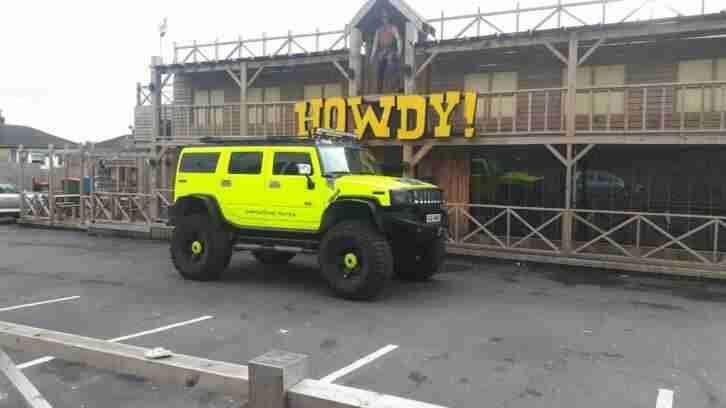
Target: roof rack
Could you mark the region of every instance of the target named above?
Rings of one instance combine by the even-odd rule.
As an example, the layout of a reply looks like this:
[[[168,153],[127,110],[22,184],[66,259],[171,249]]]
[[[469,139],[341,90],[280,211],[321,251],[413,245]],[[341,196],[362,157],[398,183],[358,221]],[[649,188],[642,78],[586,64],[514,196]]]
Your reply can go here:
[[[334,129],[324,128],[317,128],[311,130],[311,138],[316,139],[329,139],[333,140],[336,139],[357,142],[359,137],[355,134],[346,132],[342,132]]]
[[[309,137],[279,136],[258,136],[236,137],[204,137],[200,139],[200,143],[221,146],[270,145],[308,145],[323,142],[327,144],[332,143],[357,143],[358,139],[356,135],[352,133],[341,132],[336,130],[323,128],[318,128],[310,131]]]

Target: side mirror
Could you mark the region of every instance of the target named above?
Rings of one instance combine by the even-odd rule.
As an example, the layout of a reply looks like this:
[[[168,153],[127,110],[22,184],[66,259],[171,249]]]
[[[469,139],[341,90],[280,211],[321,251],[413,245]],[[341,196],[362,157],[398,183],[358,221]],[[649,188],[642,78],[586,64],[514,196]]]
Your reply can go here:
[[[298,174],[301,175],[308,177],[312,175],[312,166],[309,164],[298,163],[297,166]]]
[[[312,166],[309,164],[298,163],[297,166],[298,174],[301,175],[305,176],[307,179],[307,187],[310,191],[311,190],[315,189],[315,184],[311,178],[312,172]]]

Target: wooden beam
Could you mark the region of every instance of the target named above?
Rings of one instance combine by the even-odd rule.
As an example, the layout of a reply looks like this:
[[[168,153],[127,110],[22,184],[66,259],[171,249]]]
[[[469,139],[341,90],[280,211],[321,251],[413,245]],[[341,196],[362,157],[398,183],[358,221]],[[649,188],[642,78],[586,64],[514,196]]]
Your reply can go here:
[[[542,44],[546,46],[563,64],[567,65],[568,61],[566,57],[550,43],[546,41],[542,42]]]
[[[578,65],[582,65],[606,40],[605,38],[601,38],[579,59],[578,64]]]
[[[265,68],[264,64],[262,67],[261,65],[247,82],[247,86],[249,87],[253,87],[252,86],[256,80]]]
[[[342,67],[338,61],[332,61],[333,65],[336,67],[346,80],[350,81],[351,78],[350,77],[349,73]]]
[[[104,370],[110,370],[114,372],[142,377],[158,383],[190,387],[198,387],[228,395],[245,398],[248,394],[248,370],[245,366],[175,354],[165,359],[151,359],[146,356],[149,349],[85,337],[35,328],[6,322],[0,322],[0,347],[21,351],[53,356],[60,359]]]
[[[403,145],[402,150],[403,148],[403,163],[407,165],[404,171],[404,175],[408,177],[412,177],[415,175],[414,166],[412,163],[413,155],[413,145]]]
[[[417,70],[415,76],[416,77],[418,77],[434,60],[439,53],[437,51],[433,51],[429,56],[424,62]]]
[[[411,159],[411,166],[415,166],[432,150],[434,145],[433,141],[429,141],[420,148]]]
[[[573,159],[572,163],[575,164],[580,160],[586,156],[596,145],[595,144],[591,144],[587,146]]]
[[[239,77],[235,74],[228,68],[225,68],[225,72],[232,78],[237,85],[241,88],[243,85]]]
[[[545,146],[564,166],[568,166],[568,162],[566,158],[555,148],[551,145],[550,144],[546,144]]]

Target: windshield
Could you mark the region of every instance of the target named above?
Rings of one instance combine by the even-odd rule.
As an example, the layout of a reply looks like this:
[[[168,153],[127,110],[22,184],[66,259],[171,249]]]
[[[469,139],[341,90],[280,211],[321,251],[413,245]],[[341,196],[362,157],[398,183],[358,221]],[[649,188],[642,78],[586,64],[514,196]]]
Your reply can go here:
[[[336,146],[320,147],[320,155],[325,175],[346,175],[350,174],[355,175],[381,175],[382,173],[373,155],[367,149]]]

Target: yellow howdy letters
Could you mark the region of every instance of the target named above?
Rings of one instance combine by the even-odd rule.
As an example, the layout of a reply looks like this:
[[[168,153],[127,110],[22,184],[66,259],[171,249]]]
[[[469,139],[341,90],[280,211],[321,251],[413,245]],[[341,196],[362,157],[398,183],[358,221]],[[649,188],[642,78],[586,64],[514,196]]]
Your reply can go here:
[[[297,103],[295,109],[298,121],[298,136],[306,136],[311,128],[325,127],[343,131],[348,129],[348,111],[350,111],[354,131],[361,139],[369,127],[375,138],[387,139],[391,137],[391,120],[394,109],[400,113],[400,124],[396,131],[396,138],[400,140],[417,140],[424,136],[428,111],[433,111],[438,118],[434,131],[434,138],[447,138],[452,136],[454,113],[458,107],[462,106],[462,111],[467,127],[464,131],[464,136],[468,138],[474,136],[474,118],[476,110],[477,98],[475,93],[463,93],[455,91],[431,95],[428,99],[424,96],[417,95],[385,96],[379,98],[377,103],[379,110],[368,104],[361,113],[362,97],[318,99]]]

